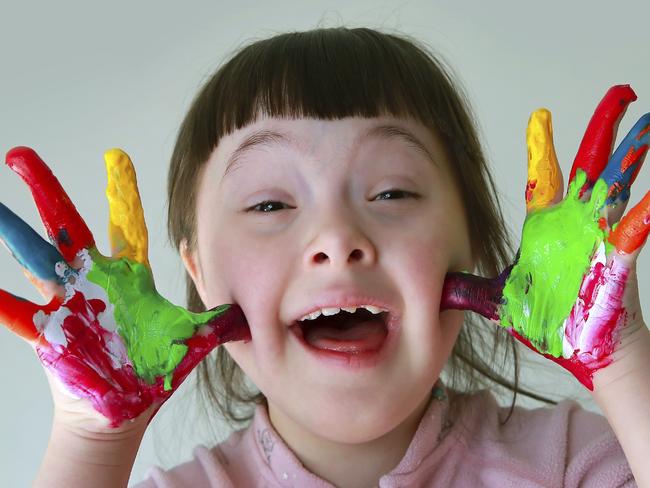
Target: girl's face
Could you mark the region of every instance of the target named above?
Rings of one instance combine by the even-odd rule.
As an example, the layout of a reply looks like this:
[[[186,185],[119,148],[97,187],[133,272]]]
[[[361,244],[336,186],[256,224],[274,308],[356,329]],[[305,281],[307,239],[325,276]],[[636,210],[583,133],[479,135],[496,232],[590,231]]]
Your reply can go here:
[[[360,443],[375,439],[397,429],[425,404],[462,326],[463,312],[438,310],[445,273],[473,267],[462,201],[452,177],[446,151],[437,136],[413,120],[382,117],[333,120],[264,118],[223,138],[202,171],[197,199],[197,250],[181,253],[204,304],[209,308],[228,302],[240,304],[250,324],[252,341],[231,343],[223,346],[268,399],[269,414],[277,430],[287,438],[298,433],[342,443]],[[376,365],[359,368],[344,367],[317,359],[307,351],[288,327],[323,300],[335,301],[349,296],[372,297],[388,305],[400,318],[392,349]],[[234,152],[244,143],[232,165],[228,167]]]

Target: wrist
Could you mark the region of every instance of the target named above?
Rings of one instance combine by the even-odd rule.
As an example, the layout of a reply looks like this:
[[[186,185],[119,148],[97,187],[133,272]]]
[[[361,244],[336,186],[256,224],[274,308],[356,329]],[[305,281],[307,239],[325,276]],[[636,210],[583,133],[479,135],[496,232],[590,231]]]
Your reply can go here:
[[[645,324],[641,323],[632,333],[627,334],[622,338],[619,346],[612,355],[612,363],[594,372],[592,397],[598,403],[605,401],[621,388],[633,388],[640,384],[647,385],[647,373],[650,369],[650,331]]]
[[[622,447],[635,478],[639,486],[650,486],[650,472],[647,461],[647,454],[650,448],[650,381],[647,374],[650,369],[650,331],[644,326],[630,334],[615,352],[612,363],[594,373],[594,382],[593,397],[607,419]]]
[[[33,486],[62,487],[69,488],[91,486],[98,488],[103,487],[126,487],[128,482],[137,453],[148,423],[148,416],[143,416],[116,429],[91,429],[60,420],[62,416],[55,413],[50,439],[43,461]]]
[[[124,424],[117,429],[89,429],[83,426],[72,425],[58,420],[55,412],[50,439],[50,445],[58,445],[65,449],[65,453],[76,462],[87,462],[91,463],[100,462],[116,465],[128,464],[132,452],[134,457],[145,433],[147,422],[139,419]]]

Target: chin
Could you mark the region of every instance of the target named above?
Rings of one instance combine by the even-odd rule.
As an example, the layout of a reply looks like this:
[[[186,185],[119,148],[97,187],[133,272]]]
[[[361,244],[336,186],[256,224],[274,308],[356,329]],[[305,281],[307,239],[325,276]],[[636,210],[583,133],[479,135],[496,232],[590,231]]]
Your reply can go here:
[[[314,416],[307,414],[303,420],[307,426],[315,435],[333,442],[344,444],[360,444],[370,442],[388,434],[397,428],[410,418],[422,402],[417,401],[412,406],[401,400],[396,401],[400,396],[396,395],[391,398],[370,402],[366,399],[358,402],[340,400],[329,403],[327,407],[322,407],[317,410],[318,414]]]

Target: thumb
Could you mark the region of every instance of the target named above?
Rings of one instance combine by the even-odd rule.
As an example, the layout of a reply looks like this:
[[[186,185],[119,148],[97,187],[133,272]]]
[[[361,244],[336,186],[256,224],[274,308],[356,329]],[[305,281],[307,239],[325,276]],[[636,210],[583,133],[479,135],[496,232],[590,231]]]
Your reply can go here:
[[[194,320],[199,320],[201,325],[197,326],[195,334],[184,342],[189,349],[183,359],[175,369],[172,380],[172,389],[176,389],[195,367],[216,347],[227,342],[243,340],[250,341],[251,335],[247,320],[240,306],[235,304],[227,304],[218,306],[206,312],[198,313],[190,313]]]
[[[504,284],[512,267],[508,267],[496,278],[486,278],[463,272],[447,273],[443,287],[440,307],[441,311],[446,309],[469,310],[476,312],[488,319],[499,322],[499,311],[502,301]]]

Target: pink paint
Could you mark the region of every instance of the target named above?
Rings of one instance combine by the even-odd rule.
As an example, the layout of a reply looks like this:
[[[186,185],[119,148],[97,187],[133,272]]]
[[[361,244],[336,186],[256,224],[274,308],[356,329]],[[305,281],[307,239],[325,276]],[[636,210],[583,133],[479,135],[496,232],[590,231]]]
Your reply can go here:
[[[623,306],[623,295],[629,275],[629,267],[615,256],[608,265],[604,263],[604,251],[602,250],[594,256],[589,272],[585,276],[581,285],[578,298],[565,323],[565,346],[564,357],[557,358],[543,353],[543,356],[557,363],[571,372],[588,390],[593,390],[593,373],[613,362],[611,357],[619,338],[619,332],[627,323],[628,315]],[[528,340],[513,330],[508,331],[531,349],[536,350]]]

